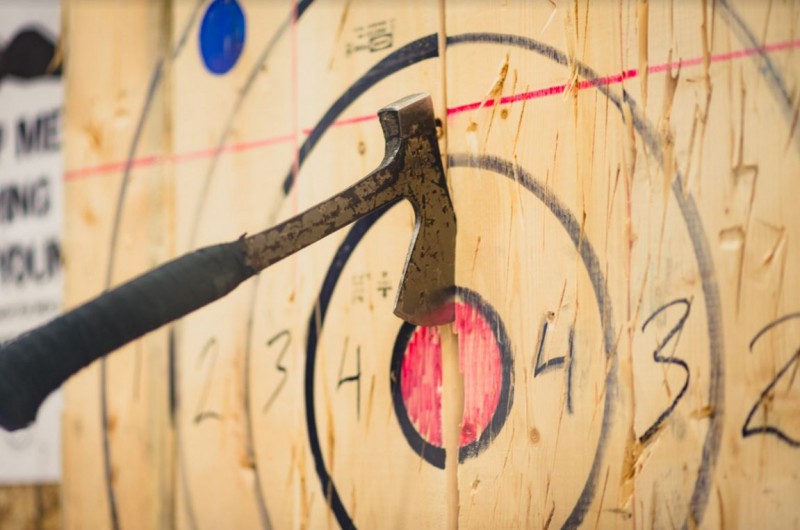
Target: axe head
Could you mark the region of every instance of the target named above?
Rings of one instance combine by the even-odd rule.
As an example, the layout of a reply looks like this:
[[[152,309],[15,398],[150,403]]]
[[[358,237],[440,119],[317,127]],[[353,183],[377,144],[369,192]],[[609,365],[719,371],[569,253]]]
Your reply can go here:
[[[409,250],[395,301],[395,314],[410,323],[426,326],[440,325],[454,321],[456,219],[445,176],[438,144],[432,101],[428,94],[416,94],[402,99],[383,108],[378,112],[387,144],[387,154],[391,145],[398,168],[396,185],[402,197],[410,201],[415,213],[415,225]]]

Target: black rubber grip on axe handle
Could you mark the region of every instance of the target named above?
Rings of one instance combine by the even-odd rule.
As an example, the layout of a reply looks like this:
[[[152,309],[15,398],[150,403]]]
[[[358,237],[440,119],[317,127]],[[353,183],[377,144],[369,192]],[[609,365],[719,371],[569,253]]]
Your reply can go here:
[[[0,426],[8,430],[15,430],[29,425],[35,418],[38,408],[47,396],[83,367],[140,336],[224,296],[255,272],[245,264],[244,248],[241,239],[230,243],[207,247],[178,258],[124,284],[26,334],[0,346]]]

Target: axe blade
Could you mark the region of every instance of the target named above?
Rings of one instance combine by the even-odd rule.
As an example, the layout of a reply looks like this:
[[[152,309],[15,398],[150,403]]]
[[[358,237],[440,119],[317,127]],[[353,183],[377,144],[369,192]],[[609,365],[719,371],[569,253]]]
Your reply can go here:
[[[456,218],[439,150],[432,101],[428,94],[416,94],[402,99],[381,109],[379,113],[386,138],[399,136],[405,145],[399,149],[402,159],[397,181],[402,195],[410,202],[415,212],[415,225],[396,298],[394,311],[397,316],[413,324],[427,326],[440,325],[454,321]]]

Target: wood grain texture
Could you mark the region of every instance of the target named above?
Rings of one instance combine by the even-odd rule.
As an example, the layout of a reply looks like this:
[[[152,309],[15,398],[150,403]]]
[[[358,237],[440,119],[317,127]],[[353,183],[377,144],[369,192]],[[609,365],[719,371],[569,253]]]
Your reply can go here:
[[[145,153],[168,151],[171,116],[164,91],[150,89],[154,75],[168,75],[164,68],[156,69],[169,47],[171,13],[160,4],[146,1],[117,4],[78,0],[64,3],[65,38],[70,74],[66,76],[65,165],[67,172],[76,168],[121,162],[120,170],[101,179],[79,178],[68,181],[65,192],[66,212],[64,237],[66,270],[65,305],[70,308],[104,290],[148,269],[174,255],[174,204],[169,166],[125,169],[127,160]],[[117,528],[121,521],[133,527],[151,528],[171,526],[173,508],[172,465],[173,452],[169,413],[168,331],[164,328],[108,357],[104,384],[101,363],[95,363],[67,385],[64,419],[64,473],[63,496],[65,528]],[[145,119],[143,108],[150,108]]]
[[[60,506],[59,486],[52,484],[38,484],[34,485],[5,486],[0,489],[0,526],[5,529],[12,530],[54,530],[62,527],[62,520]]]
[[[228,73],[212,76],[198,52],[198,31],[209,2],[131,3],[125,7],[73,0],[67,6],[67,279],[70,305],[99,292],[110,257],[109,242],[124,165],[155,67],[165,59],[136,153],[123,210],[113,283],[186,251],[260,230],[340,191],[374,168],[384,153],[376,109],[411,92],[429,91],[434,97],[458,224],[456,280],[459,296],[456,322],[440,329],[415,329],[392,316],[392,303],[413,225],[413,213],[405,203],[371,217],[275,265],[227,297],[174,325],[174,422],[170,423],[168,329],[146,338],[109,359],[110,449],[120,528],[533,527],[663,528],[790,527],[800,525],[800,403],[797,390],[800,260],[798,95],[798,3],[730,1],[512,2],[240,1],[248,26],[243,54]],[[64,516],[67,527],[113,528],[104,485],[97,366],[70,382],[65,420]]]

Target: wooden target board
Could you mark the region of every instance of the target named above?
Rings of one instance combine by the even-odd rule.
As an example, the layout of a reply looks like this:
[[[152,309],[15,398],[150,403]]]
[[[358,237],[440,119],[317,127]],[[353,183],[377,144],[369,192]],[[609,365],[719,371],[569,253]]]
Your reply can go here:
[[[67,39],[67,300],[71,306],[175,255],[263,229],[342,190],[378,165],[385,145],[374,111],[403,96],[422,91],[432,93],[457,221],[456,321],[440,328],[417,328],[394,317],[392,307],[415,218],[407,203],[382,210],[272,267],[225,298],[127,347],[81,373],[66,387],[64,508],[66,527],[101,528],[536,527],[796,526],[800,438],[798,260],[798,169],[796,29],[800,11],[795,3],[633,1],[613,3],[303,1],[213,0],[110,4],[72,0],[64,7]]]

